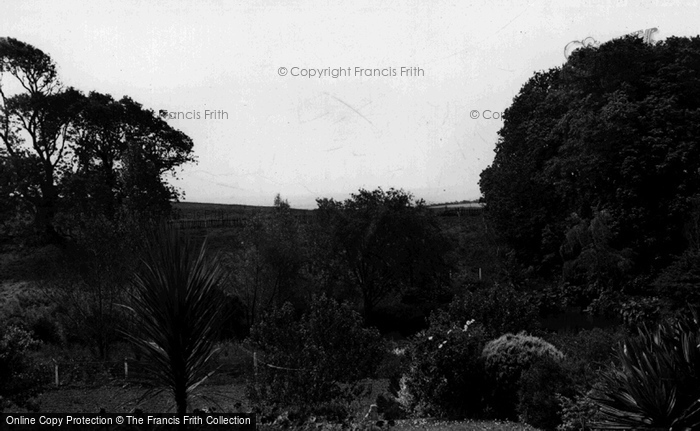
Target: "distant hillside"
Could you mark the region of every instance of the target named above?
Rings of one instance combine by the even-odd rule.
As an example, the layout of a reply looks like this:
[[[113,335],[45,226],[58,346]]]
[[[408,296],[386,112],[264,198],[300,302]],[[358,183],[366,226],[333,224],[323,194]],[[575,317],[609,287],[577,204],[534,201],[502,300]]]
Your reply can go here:
[[[268,212],[273,210],[274,206],[259,206],[232,204],[220,204],[206,203],[184,202],[177,202],[173,204],[173,219],[202,219],[247,217],[254,214]],[[308,214],[313,210],[296,209],[292,208],[291,211],[295,214]]]
[[[470,281],[478,280],[480,268],[484,281],[496,281],[499,277],[499,262],[496,255],[494,241],[489,234],[482,216],[482,204],[471,202],[433,205],[428,206],[439,216],[440,225],[447,235],[455,241],[459,256],[457,272]],[[210,245],[217,249],[226,248],[232,240],[238,236],[238,228],[244,225],[247,218],[253,215],[273,211],[273,206],[260,206],[180,202],[173,205],[179,225],[189,229],[197,236],[208,237]],[[314,214],[314,210],[292,209],[292,211],[301,221]]]
[[[478,203],[482,200],[480,198],[476,198],[478,199],[468,200],[457,201],[438,203],[428,203],[427,206],[429,207],[450,205],[469,204],[473,204]]]

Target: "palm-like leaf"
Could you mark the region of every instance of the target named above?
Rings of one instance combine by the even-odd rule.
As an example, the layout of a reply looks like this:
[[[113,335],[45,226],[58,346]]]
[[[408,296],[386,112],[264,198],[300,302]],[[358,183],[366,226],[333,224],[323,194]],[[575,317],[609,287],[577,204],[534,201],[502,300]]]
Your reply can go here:
[[[222,275],[216,263],[211,263],[205,256],[206,246],[197,247],[172,228],[162,228],[150,243],[141,269],[135,276],[131,305],[127,307],[133,312],[136,318],[138,332],[125,334],[143,353],[146,359],[146,378],[156,385],[168,387],[172,391],[179,414],[186,414],[189,395],[211,374],[207,367],[216,351],[215,342],[222,310],[222,304],[215,292]]]
[[[684,319],[673,324],[665,323],[652,330],[645,326],[640,329],[638,337],[629,339],[620,345],[618,353],[622,366],[622,370],[612,370],[603,375],[602,388],[594,398],[600,407],[604,420],[599,426],[606,429],[629,429],[652,428],[677,429],[697,429],[700,425],[700,328],[697,324],[697,313],[694,319]]]

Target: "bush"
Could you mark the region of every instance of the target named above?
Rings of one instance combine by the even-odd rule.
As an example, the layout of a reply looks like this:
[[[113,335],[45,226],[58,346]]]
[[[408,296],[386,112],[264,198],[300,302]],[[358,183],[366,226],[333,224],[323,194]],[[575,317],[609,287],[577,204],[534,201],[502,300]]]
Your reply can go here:
[[[639,329],[639,336],[627,338],[619,347],[617,352],[621,366],[608,369],[603,375],[602,383],[592,398],[600,406],[603,419],[599,426],[607,428],[630,429],[646,427],[681,429],[698,429],[700,425],[700,319],[697,312],[675,322],[666,321],[652,329],[645,326]]]
[[[581,394],[588,392],[600,379],[601,371],[616,360],[615,347],[624,337],[624,331],[620,329],[607,329],[596,328],[589,330],[583,330],[576,334],[553,334],[546,339],[560,349],[565,356],[566,367],[568,368],[574,384]]]
[[[615,356],[615,346],[624,338],[624,331],[616,328],[607,329],[597,328],[587,330],[582,330],[576,334],[570,333],[563,333],[553,334],[547,337],[547,340],[561,350],[564,355],[574,357],[601,367],[608,364]]]
[[[516,335],[507,334],[487,343],[482,352],[486,375],[491,391],[489,395],[488,406],[492,414],[499,418],[510,419],[515,419],[521,376],[537,361],[547,357],[557,360],[563,359],[563,354],[551,344],[540,338],[521,333]]]
[[[287,303],[283,307],[268,314],[252,327],[250,339],[255,349],[261,353],[259,363],[257,380],[248,385],[249,396],[261,409],[274,410],[293,407],[309,414],[322,414],[327,407],[340,401],[348,402],[355,398],[362,387],[359,381],[373,375],[382,352],[379,334],[376,330],[362,328],[362,317],[345,304],[340,304],[323,296],[314,298],[308,313],[297,320],[291,304]],[[340,415],[334,407],[334,416]]]
[[[4,311],[3,315],[6,316],[6,325],[28,330],[33,334],[33,338],[41,342],[60,345],[64,342],[63,328],[56,318],[56,306],[52,302],[51,298],[43,291],[34,288],[30,288],[19,292],[15,297],[14,303],[9,306],[4,307]],[[3,316],[0,316],[0,320],[3,320]]]
[[[42,378],[37,368],[29,355],[30,351],[38,346],[39,342],[33,339],[29,332],[13,326],[4,328],[0,327],[0,412],[11,402],[19,406],[26,406],[30,398],[39,393],[42,387]]]
[[[565,357],[561,365],[564,369],[569,380],[569,391],[563,391],[553,394],[557,399],[561,422],[556,428],[561,431],[588,431],[596,418],[598,408],[589,396],[593,388],[600,383],[603,370],[616,362],[615,346],[624,339],[625,331],[620,327],[615,328],[583,330],[576,334],[570,333],[551,334],[547,339],[564,353]]]
[[[31,329],[37,339],[43,342],[53,344],[60,345],[64,342],[64,338],[62,328],[58,322],[50,317],[45,315],[39,317],[31,323]]]
[[[406,412],[399,401],[394,397],[382,394],[379,394],[376,399],[377,410],[387,421],[403,419],[407,416]]]
[[[570,396],[574,395],[571,379],[566,368],[562,366],[561,361],[546,356],[536,362],[522,374],[519,384],[518,401],[517,411],[520,421],[541,429],[554,430],[562,421],[561,413],[562,407],[559,397],[563,394]]]
[[[455,323],[463,322],[473,319],[478,322],[482,323],[489,336],[496,337],[510,332],[514,333],[522,331],[532,331],[538,329],[538,309],[536,304],[530,300],[527,294],[518,291],[511,285],[503,285],[495,284],[488,287],[466,292],[456,296],[447,308],[447,315],[450,322]]]
[[[484,327],[469,320],[463,327],[450,327],[434,324],[427,330],[417,334],[410,350],[410,365],[408,373],[401,379],[401,388],[398,399],[405,409],[421,415],[430,415],[455,418],[474,417],[481,415],[483,392],[483,368],[481,353],[486,339]]]
[[[389,379],[389,384],[388,391],[394,398],[398,396],[398,392],[400,388],[400,379],[407,371],[410,364],[410,360],[408,352],[409,348],[407,343],[400,343],[387,341],[384,356],[379,364],[377,368],[377,378],[382,379]]]
[[[598,415],[598,407],[590,397],[590,393],[582,395],[577,395],[572,398],[557,394],[557,398],[561,407],[561,415],[562,423],[557,427],[557,431],[588,431],[592,430],[592,425],[597,421]]]

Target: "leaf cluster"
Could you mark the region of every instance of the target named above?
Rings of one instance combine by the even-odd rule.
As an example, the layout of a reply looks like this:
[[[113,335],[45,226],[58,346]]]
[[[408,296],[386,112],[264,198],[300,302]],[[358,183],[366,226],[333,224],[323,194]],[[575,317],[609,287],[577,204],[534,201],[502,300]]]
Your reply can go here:
[[[135,276],[130,304],[126,306],[135,319],[134,331],[123,334],[139,349],[145,360],[146,378],[156,387],[169,389],[173,394],[179,415],[186,412],[189,396],[213,373],[208,367],[216,350],[217,335],[222,319],[223,304],[218,294],[219,284],[222,279],[222,273],[216,263],[207,257],[205,243],[199,247],[172,228],[163,228],[154,235],[146,251],[142,266]]]
[[[667,320],[655,327],[642,326],[639,330],[637,336],[628,338],[620,344],[617,352],[621,366],[605,371],[602,383],[592,397],[601,409],[602,420],[599,426],[606,428],[623,429],[655,428],[678,429],[695,429],[700,426],[700,326],[697,312],[672,322]]]

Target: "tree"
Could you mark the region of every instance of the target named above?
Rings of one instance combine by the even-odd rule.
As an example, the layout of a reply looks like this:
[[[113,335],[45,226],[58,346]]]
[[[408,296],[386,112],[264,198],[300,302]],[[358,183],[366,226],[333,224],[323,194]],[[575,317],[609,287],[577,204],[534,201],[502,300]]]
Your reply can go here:
[[[147,361],[146,376],[154,385],[167,387],[172,392],[179,416],[186,415],[189,397],[209,376],[207,368],[215,351],[216,336],[222,320],[223,303],[217,293],[222,279],[222,273],[217,263],[206,258],[206,243],[198,248],[180,233],[172,228],[162,228],[154,237],[149,246],[141,268],[135,275],[131,304],[127,307],[137,320],[136,332],[124,333],[142,352]]]
[[[304,268],[309,262],[304,229],[292,214],[289,203],[278,195],[274,198],[274,211],[255,215],[242,230],[239,245],[226,255],[226,261],[229,265],[229,278],[234,292],[241,300],[245,306],[245,319],[248,327],[254,325],[261,313],[272,308],[282,306],[285,302],[292,301],[296,303],[304,296]]]
[[[57,179],[67,167],[69,151],[67,144],[70,139],[72,121],[80,94],[72,88],[64,90],[58,79],[56,67],[50,57],[35,47],[11,38],[0,38],[0,139],[4,145],[5,155],[11,162],[11,168],[16,171],[20,180],[15,191],[34,207],[36,230],[48,239],[56,238],[56,234],[53,223],[59,195]],[[22,89],[16,95],[9,95],[2,79],[9,74]]]
[[[344,266],[361,295],[366,320],[370,317],[376,305],[393,293],[415,289],[423,290],[446,285],[449,272],[446,257],[451,245],[442,234],[433,215],[425,206],[423,201],[414,202],[412,194],[391,188],[388,192],[379,188],[371,192],[363,189],[344,202],[338,202],[332,199],[317,199],[320,221],[332,235],[334,252],[342,254]]]
[[[44,294],[56,306],[57,316],[69,340],[87,346],[96,360],[109,361],[113,345],[123,339],[119,331],[125,328],[125,310],[118,305],[127,300],[134,268],[139,265],[150,228],[137,218],[129,219],[110,220],[103,216],[96,216],[85,220],[75,241],[66,245],[48,270],[51,276],[40,284],[45,285]]]
[[[72,88],[62,88],[53,59],[37,48],[12,38],[0,38],[0,132],[2,177],[12,182],[1,187],[0,211],[30,210],[36,231],[45,241],[61,241],[59,224],[73,228],[80,225],[80,220],[98,215],[113,219],[123,212],[142,213],[148,217],[161,216],[169,211],[169,201],[178,197],[178,191],[164,181],[164,174],[173,173],[181,164],[194,161],[191,139],[168,125],[164,120],[128,97],[115,101],[111,96],[93,92],[86,96]]]
[[[195,160],[192,154],[192,140],[183,133],[170,127],[159,117],[128,97],[124,97],[118,102],[108,95],[92,92],[84,100],[84,106],[77,120],[77,129],[74,149],[73,170],[64,178],[64,190],[67,202],[76,207],[87,217],[103,216],[113,220],[122,211],[158,218],[169,213],[170,201],[179,197],[178,191],[164,182],[162,178],[168,172],[174,172],[178,166]]]
[[[601,282],[600,290],[618,289],[638,274],[657,271],[669,263],[669,256],[681,253],[686,246],[683,227],[691,214],[692,203],[700,194],[700,148],[697,144],[700,128],[700,38],[671,38],[651,46],[633,36],[576,51],[563,67],[537,73],[525,84],[505,113],[493,164],[482,172],[480,185],[486,204],[486,214],[506,244],[515,250],[519,262],[534,269],[539,276],[560,274],[563,268],[583,270],[578,277],[584,283]],[[619,277],[607,284],[608,278],[594,275],[602,269]],[[606,268],[601,259],[614,266]]]

